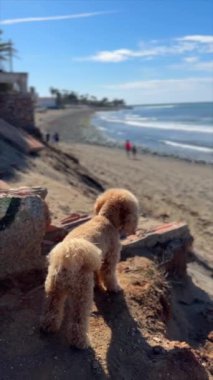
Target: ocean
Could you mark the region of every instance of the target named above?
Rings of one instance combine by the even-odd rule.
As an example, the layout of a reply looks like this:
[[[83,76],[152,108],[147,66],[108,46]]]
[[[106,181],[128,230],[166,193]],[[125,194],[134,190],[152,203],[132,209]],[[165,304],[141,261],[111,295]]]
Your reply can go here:
[[[123,144],[127,138],[140,149],[161,155],[173,156],[194,161],[200,161],[208,163],[213,163],[213,103],[208,102],[204,103],[189,103],[173,104],[151,105],[138,105],[131,108],[117,111],[98,112],[93,119],[93,123],[104,135],[109,142],[119,145]]]

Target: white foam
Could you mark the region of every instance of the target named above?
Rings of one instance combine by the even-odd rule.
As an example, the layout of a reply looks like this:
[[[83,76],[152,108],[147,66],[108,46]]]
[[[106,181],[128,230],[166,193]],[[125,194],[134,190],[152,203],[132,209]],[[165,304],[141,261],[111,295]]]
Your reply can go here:
[[[117,135],[124,135],[124,133],[122,132],[118,132]]]
[[[199,151],[207,153],[213,153],[213,148],[211,148],[200,146],[193,145],[187,144],[185,144],[174,142],[167,140],[163,140],[161,141],[167,145],[168,145],[184,149],[187,149]]]
[[[101,118],[106,121],[109,122],[123,124],[131,125],[136,127],[145,128],[161,129],[166,130],[176,130],[192,132],[206,133],[213,134],[213,127],[200,125],[188,124],[181,123],[175,122],[157,122],[155,119],[147,122],[146,118],[138,118],[138,120],[137,120],[130,118],[120,119],[115,117],[103,116]]]
[[[147,109],[145,108],[150,109],[168,109],[177,107],[177,105],[175,104],[170,104],[166,105],[141,105],[140,108]]]

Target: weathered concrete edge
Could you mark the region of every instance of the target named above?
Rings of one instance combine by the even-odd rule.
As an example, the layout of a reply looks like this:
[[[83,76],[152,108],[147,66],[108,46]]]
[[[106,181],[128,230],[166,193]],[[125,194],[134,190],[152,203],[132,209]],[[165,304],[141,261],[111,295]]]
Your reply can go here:
[[[170,240],[172,239],[181,238],[185,238],[191,235],[190,234],[189,228],[187,224],[182,224],[180,226],[168,229],[167,231],[162,232],[158,232],[148,233],[146,236],[132,242],[126,243],[128,242],[123,242],[122,245],[122,251],[131,250],[131,249],[140,248],[151,248],[155,246],[156,244],[161,243],[165,243]]]

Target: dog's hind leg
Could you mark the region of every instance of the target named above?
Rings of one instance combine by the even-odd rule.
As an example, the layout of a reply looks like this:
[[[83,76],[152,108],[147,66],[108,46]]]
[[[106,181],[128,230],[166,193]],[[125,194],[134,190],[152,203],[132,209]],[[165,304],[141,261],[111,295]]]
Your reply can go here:
[[[67,338],[71,346],[74,346],[80,349],[86,349],[90,344],[88,333],[89,320],[89,316],[92,308],[94,288],[94,284],[93,273],[83,273],[82,276],[79,276],[77,286],[73,290],[68,300],[69,320],[67,326]]]
[[[40,328],[42,332],[51,333],[58,331],[61,325],[63,319],[64,311],[64,306],[67,295],[65,292],[61,292],[61,288],[60,291],[55,291],[48,294],[46,294],[45,304],[44,307],[44,311],[41,319]]]

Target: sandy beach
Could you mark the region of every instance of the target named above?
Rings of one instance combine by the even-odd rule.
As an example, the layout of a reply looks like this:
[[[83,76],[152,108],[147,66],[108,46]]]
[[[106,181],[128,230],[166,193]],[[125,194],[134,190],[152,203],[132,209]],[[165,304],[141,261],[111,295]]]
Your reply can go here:
[[[88,120],[94,112],[87,109],[75,109],[62,111],[49,111],[41,115],[37,115],[37,124],[43,132],[60,130],[60,134],[62,141],[60,145],[62,149],[72,152],[79,158],[80,162],[99,178],[106,187],[125,187],[133,191],[140,201],[142,215],[151,216],[165,221],[174,220],[183,220],[188,223],[195,238],[195,248],[199,255],[206,258],[209,262],[212,261],[213,233],[212,217],[213,213],[213,173],[212,166],[166,157],[161,157],[148,154],[139,154],[136,160],[128,158],[123,150],[114,148],[92,145],[91,142],[96,141],[100,144],[104,144],[104,139],[100,137],[100,132],[95,129]]]

